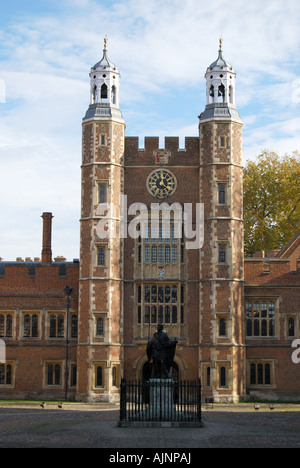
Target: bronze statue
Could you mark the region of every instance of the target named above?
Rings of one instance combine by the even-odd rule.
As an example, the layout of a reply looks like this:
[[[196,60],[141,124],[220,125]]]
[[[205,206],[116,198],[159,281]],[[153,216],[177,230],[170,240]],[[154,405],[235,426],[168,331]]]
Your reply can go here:
[[[171,340],[163,329],[163,324],[159,323],[157,329],[157,330],[154,334],[152,340],[149,341],[147,347],[147,354],[148,360],[152,365],[152,371],[151,378],[166,379],[173,379],[172,375],[170,374],[170,370],[172,363],[174,359],[176,347],[178,341],[177,339]]]

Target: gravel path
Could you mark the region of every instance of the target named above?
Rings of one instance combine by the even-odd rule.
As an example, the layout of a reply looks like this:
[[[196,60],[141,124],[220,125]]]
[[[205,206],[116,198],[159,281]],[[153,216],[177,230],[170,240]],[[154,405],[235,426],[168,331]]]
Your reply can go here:
[[[33,407],[23,408],[11,406],[7,407],[0,407],[0,448],[28,447],[59,448],[141,448],[174,449],[227,447],[240,448],[277,447],[300,448],[300,408],[293,409],[277,408],[273,411],[267,408],[256,411],[252,408],[215,407],[203,409],[203,419],[204,427],[195,429],[189,428],[180,429],[160,428],[153,429],[121,428],[117,426],[119,414],[117,407],[105,408],[97,408],[90,406],[72,408],[67,406],[61,409]]]

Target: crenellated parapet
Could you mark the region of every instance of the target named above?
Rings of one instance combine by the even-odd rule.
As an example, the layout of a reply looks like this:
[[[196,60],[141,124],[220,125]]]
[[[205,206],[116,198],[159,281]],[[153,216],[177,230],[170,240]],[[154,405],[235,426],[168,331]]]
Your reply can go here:
[[[165,164],[172,166],[177,165],[194,165],[199,163],[199,137],[186,137],[184,148],[180,147],[180,139],[177,135],[173,137],[165,137],[163,147],[161,147],[159,137],[145,137],[143,146],[140,145],[140,141],[138,137],[125,137],[125,165],[144,164],[144,165]]]

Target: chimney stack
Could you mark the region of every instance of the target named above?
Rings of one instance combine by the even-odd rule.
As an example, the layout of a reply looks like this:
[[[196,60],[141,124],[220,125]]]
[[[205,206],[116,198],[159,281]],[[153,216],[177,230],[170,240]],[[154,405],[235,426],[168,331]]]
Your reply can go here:
[[[42,256],[42,262],[52,263],[52,220],[53,218],[52,213],[45,212],[42,216],[43,222],[43,235]]]

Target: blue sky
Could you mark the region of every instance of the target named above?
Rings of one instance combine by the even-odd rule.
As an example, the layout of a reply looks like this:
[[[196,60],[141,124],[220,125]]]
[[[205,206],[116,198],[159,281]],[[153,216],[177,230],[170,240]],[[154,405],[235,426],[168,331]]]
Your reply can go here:
[[[223,37],[224,56],[234,67],[237,74],[236,104],[244,123],[244,160],[253,159],[265,148],[282,154],[300,150],[300,3],[296,0],[252,0],[212,1],[196,0],[74,0],[0,1],[0,190],[1,202],[0,257],[11,261],[18,257],[39,257],[41,250],[41,215],[43,211],[52,211],[55,217],[53,221],[53,255],[65,255],[70,260],[79,256],[81,133],[81,122],[89,103],[89,69],[102,57],[103,39],[107,34],[109,57],[121,70],[120,106],[126,121],[126,136],[139,136],[141,146],[144,136],[159,136],[162,143],[164,136],[179,136],[183,146],[185,136],[197,136],[198,116],[205,108],[205,83],[204,76],[206,69],[217,57],[219,37]]]

